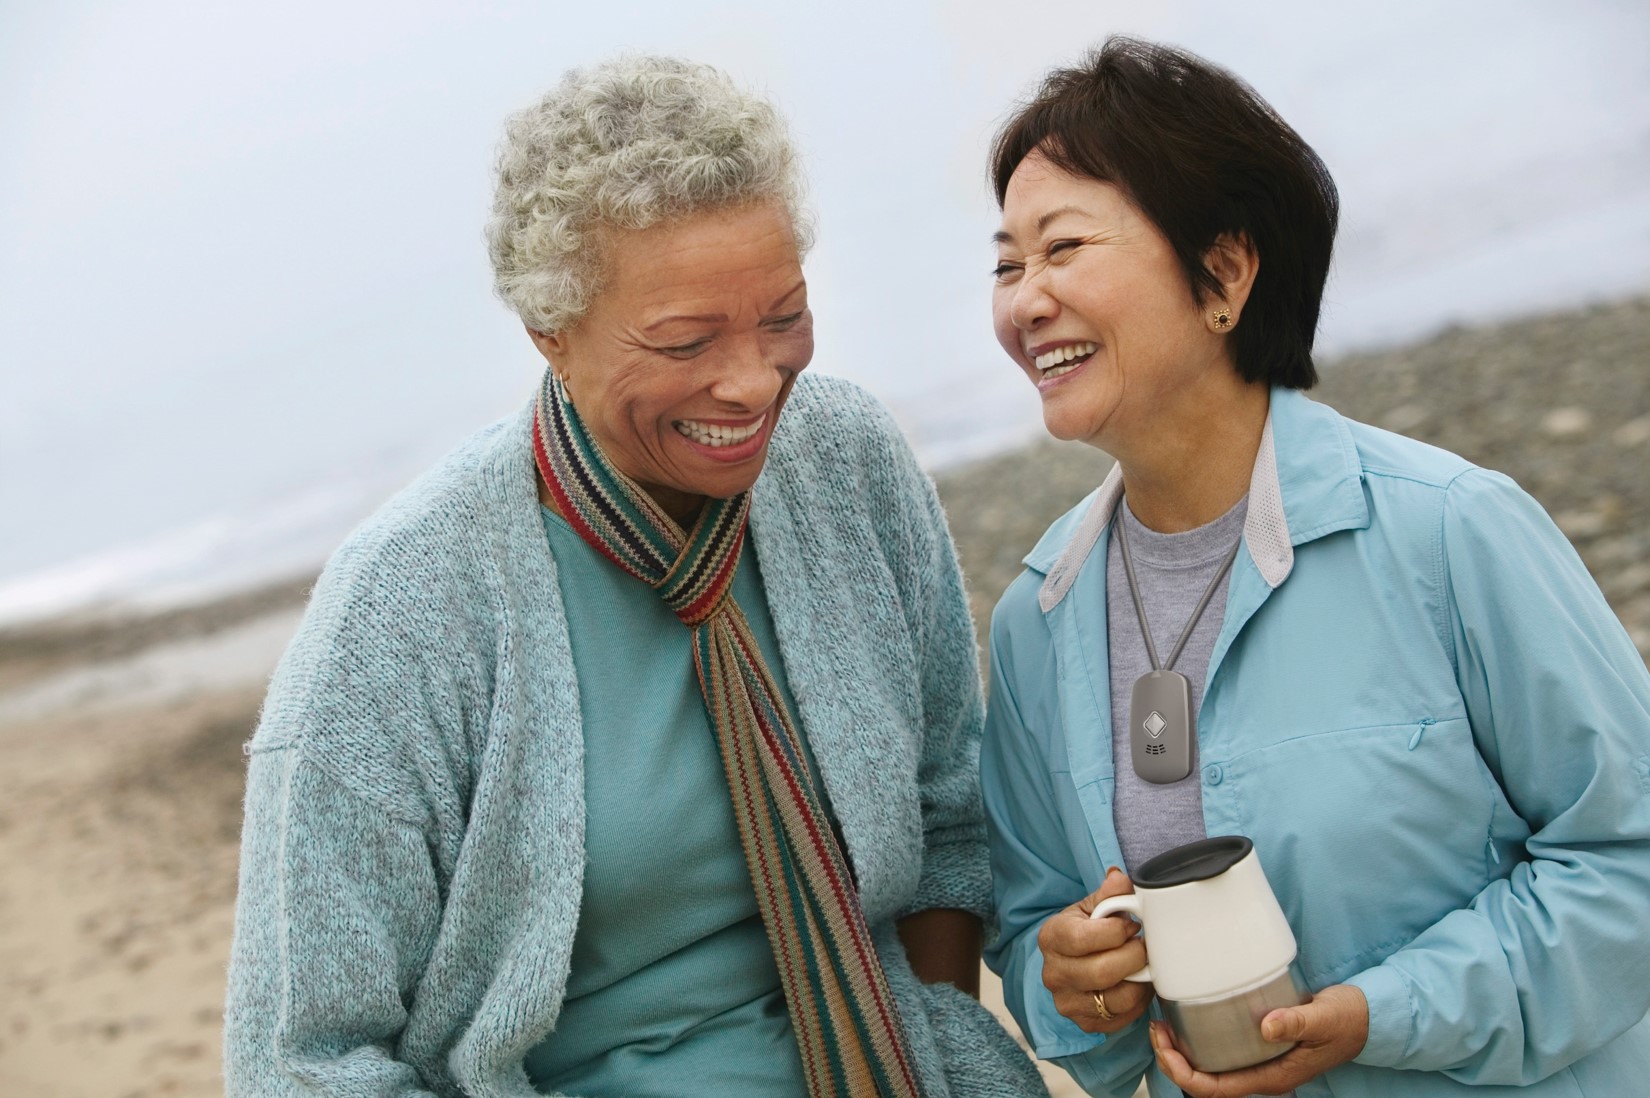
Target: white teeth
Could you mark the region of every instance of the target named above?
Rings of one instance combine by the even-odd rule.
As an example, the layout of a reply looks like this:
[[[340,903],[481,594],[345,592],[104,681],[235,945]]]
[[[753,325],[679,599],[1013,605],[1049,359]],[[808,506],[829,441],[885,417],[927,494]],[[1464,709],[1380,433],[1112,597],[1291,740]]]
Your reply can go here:
[[[765,415],[749,425],[739,427],[701,423],[696,421],[677,421],[673,425],[680,434],[702,445],[718,448],[734,445],[748,440],[760,430],[766,419]]]
[[[1094,342],[1079,342],[1060,346],[1037,356],[1034,365],[1047,376],[1056,376],[1061,373],[1069,372],[1072,367],[1051,372],[1063,362],[1094,353],[1099,349]]]

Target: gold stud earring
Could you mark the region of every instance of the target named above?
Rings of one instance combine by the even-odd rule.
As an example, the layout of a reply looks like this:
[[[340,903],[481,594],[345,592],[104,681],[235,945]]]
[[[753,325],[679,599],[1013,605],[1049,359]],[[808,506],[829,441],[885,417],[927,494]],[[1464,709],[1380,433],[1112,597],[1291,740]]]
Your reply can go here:
[[[1215,311],[1212,315],[1212,321],[1214,330],[1218,332],[1228,330],[1232,325],[1231,311],[1227,308],[1222,308]]]

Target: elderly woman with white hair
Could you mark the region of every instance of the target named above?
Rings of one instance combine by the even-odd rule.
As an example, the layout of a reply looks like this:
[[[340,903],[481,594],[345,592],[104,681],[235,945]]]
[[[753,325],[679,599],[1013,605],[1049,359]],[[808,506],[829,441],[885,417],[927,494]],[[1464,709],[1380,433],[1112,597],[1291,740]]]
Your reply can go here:
[[[483,431],[368,521],[331,560],[271,687],[251,754],[224,1052],[230,1094],[469,1095],[1004,1095],[1044,1093],[1030,1062],[973,998],[990,887],[976,768],[982,713],[975,648],[956,560],[933,490],[882,408],[846,382],[800,376],[812,357],[811,314],[800,261],[809,241],[794,151],[775,111],[707,66],[636,57],[577,72],[508,124],[488,238],[498,287],[550,367],[524,413]]]

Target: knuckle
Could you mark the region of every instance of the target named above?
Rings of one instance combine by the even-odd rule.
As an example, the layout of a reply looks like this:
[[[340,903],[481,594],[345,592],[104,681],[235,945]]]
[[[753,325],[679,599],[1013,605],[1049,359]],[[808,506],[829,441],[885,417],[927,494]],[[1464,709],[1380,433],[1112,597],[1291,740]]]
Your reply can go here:
[[[1062,1015],[1085,1032],[1096,1032],[1093,1028],[1096,1021],[1091,1011],[1086,1011],[1067,1002],[1063,1005],[1057,1003],[1057,1008]]]

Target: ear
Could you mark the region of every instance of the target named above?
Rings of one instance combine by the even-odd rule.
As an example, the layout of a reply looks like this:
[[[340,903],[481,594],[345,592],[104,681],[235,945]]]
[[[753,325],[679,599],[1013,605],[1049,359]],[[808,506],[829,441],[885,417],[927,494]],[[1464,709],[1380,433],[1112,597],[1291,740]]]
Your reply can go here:
[[[1214,327],[1213,315],[1222,305],[1230,312],[1230,323],[1219,329],[1228,331],[1237,324],[1258,273],[1260,260],[1248,235],[1222,234],[1206,252],[1203,258],[1205,266],[1221,285],[1220,300],[1209,302],[1206,311],[1206,321]]]
[[[552,370],[562,380],[564,387],[568,383],[571,354],[567,335],[563,332],[544,332],[526,326],[529,337]]]
[[[567,358],[567,340],[565,334],[560,332],[544,332],[526,326],[527,334],[550,366],[561,372],[560,368]]]

